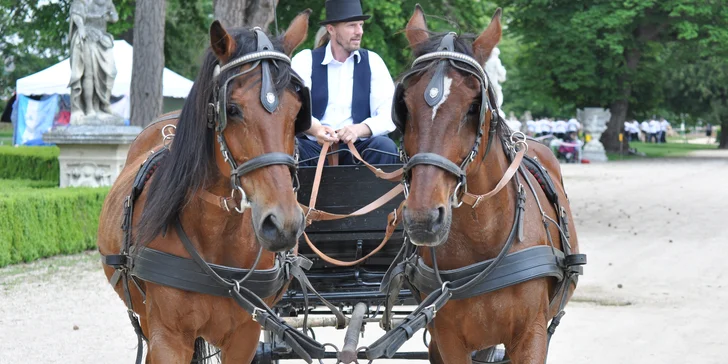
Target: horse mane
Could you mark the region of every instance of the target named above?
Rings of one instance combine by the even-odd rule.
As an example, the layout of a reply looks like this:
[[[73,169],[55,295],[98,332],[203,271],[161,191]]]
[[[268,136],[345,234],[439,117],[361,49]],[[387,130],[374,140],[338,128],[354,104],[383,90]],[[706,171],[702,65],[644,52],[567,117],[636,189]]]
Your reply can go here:
[[[203,57],[203,61],[192,88],[183,106],[169,154],[158,168],[148,188],[147,199],[138,228],[137,241],[142,244],[146,244],[165,231],[177,218],[196,191],[208,186],[219,173],[214,159],[215,137],[213,129],[207,127],[207,105],[211,102],[215,86],[212,77],[218,59],[209,47]],[[257,51],[257,42],[255,33],[247,29],[238,28],[228,30],[236,44],[236,49],[231,56],[231,60],[253,52]],[[291,87],[291,66],[284,62],[277,62],[277,67],[270,67],[277,94],[287,87]],[[275,49],[283,53],[282,38],[275,39],[269,36]],[[234,67],[220,75],[222,82],[240,70]],[[228,88],[228,98],[233,89]]]

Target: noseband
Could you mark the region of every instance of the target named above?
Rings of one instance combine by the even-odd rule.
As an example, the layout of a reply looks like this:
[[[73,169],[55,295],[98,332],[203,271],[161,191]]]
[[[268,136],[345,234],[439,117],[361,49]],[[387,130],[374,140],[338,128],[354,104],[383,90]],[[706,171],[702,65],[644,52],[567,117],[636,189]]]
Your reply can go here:
[[[453,194],[452,205],[458,208],[462,203],[460,197],[467,192],[467,168],[475,159],[478,154],[483,134],[483,128],[485,121],[486,111],[491,111],[491,120],[487,145],[485,155],[489,153],[494,135],[500,118],[496,100],[490,100],[489,96],[495,97],[487,75],[480,64],[474,58],[454,50],[454,41],[457,35],[454,31],[444,36],[437,51],[420,56],[412,63],[412,68],[422,64],[430,64],[437,61],[436,70],[424,93],[425,100],[429,106],[433,107],[441,102],[444,92],[444,86],[445,68],[448,64],[457,69],[476,77],[480,83],[481,100],[479,110],[478,125],[473,146],[463,162],[459,165],[438,154],[432,153],[418,153],[411,157],[407,155],[403,145],[401,149],[401,159],[405,163],[403,180],[406,196],[409,191],[409,171],[417,165],[431,165],[444,170],[456,176],[458,183]],[[396,100],[404,97],[404,82],[414,75],[422,73],[430,67],[424,66],[410,71],[403,76],[395,92],[395,101],[394,113],[396,118],[401,119],[402,112],[395,109],[404,105],[403,100]],[[405,120],[399,120],[398,125],[403,126]],[[404,135],[404,127],[400,128]]]
[[[239,193],[240,205],[234,209],[239,213],[243,213],[246,208],[250,207],[250,202],[240,184],[240,180],[244,175],[261,168],[274,165],[284,165],[290,167],[294,180],[294,192],[299,186],[297,173],[298,161],[298,153],[296,147],[293,156],[279,152],[266,153],[251,159],[240,165],[237,164],[231,153],[223,133],[227,126],[227,99],[228,85],[236,78],[255,70],[260,64],[262,75],[260,102],[268,113],[273,113],[277,108],[279,103],[270,69],[271,64],[277,68],[277,62],[283,62],[290,65],[291,61],[287,55],[274,49],[273,45],[263,31],[257,26],[254,30],[257,40],[257,51],[237,58],[221,66],[217,65],[213,72],[213,80],[214,84],[213,99],[208,105],[208,128],[214,128],[223,158],[229,165],[231,169],[231,198],[235,199]],[[310,108],[310,91],[295,72],[291,72],[292,82],[301,98],[303,105],[297,119],[297,125],[307,129],[306,125],[310,125],[310,115],[304,115]],[[229,70],[246,64],[253,64],[250,68],[229,77],[221,82],[221,75]]]

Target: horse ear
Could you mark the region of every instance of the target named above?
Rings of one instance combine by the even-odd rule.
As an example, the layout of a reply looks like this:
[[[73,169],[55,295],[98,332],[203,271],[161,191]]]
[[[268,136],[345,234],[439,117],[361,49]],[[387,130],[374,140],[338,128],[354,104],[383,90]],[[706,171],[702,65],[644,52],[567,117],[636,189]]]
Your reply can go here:
[[[414,13],[408,22],[406,28],[405,33],[411,47],[425,41],[429,38],[428,29],[426,21],[424,12],[422,8],[418,2],[415,7]]]
[[[294,19],[287,30],[283,37],[283,46],[285,53],[290,56],[297,47],[306,39],[309,26],[308,25],[310,15],[312,12],[311,8],[306,10],[298,14]]]
[[[483,66],[488,59],[492,51],[500,41],[502,33],[501,19],[502,13],[502,9],[498,8],[493,16],[489,25],[478,37],[473,44],[473,52],[476,59]]]
[[[218,20],[215,20],[210,27],[210,45],[217,58],[223,62],[227,62],[232,55],[236,47],[236,44],[234,40],[224,28]]]

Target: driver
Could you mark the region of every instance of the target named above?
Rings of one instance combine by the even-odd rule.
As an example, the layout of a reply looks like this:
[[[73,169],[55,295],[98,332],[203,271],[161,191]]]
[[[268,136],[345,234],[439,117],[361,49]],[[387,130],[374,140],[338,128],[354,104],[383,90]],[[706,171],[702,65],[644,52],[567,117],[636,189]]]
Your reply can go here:
[[[356,148],[369,164],[393,164],[399,161],[397,146],[386,134],[396,129],[391,117],[391,108],[394,89],[393,81],[385,64],[378,54],[361,48],[364,21],[371,15],[363,15],[360,0],[327,0],[325,4],[327,19],[321,23],[327,31],[317,49],[300,51],[292,60],[292,67],[311,90],[312,108],[312,126],[298,139],[300,159],[304,160],[316,157],[320,154],[323,142],[339,143],[342,149],[349,148],[346,144],[353,141]],[[352,156],[344,152],[340,157],[340,165],[354,164]],[[300,165],[315,165],[317,160],[313,160]],[[367,151],[372,148],[385,153]]]

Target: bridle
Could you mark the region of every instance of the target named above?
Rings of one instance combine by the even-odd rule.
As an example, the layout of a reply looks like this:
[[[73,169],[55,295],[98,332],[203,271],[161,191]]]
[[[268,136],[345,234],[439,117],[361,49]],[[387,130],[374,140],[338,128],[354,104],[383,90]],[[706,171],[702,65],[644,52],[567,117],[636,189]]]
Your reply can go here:
[[[228,85],[236,78],[246,74],[256,69],[260,66],[262,74],[260,102],[268,113],[272,113],[277,109],[279,102],[271,72],[271,66],[278,67],[278,61],[290,65],[291,61],[287,55],[274,49],[273,45],[263,31],[257,27],[253,29],[257,39],[257,51],[237,58],[222,66],[217,65],[213,72],[213,80],[214,86],[212,99],[208,106],[208,128],[214,128],[223,158],[230,165],[231,200],[241,199],[239,205],[234,207],[235,211],[242,213],[251,205],[240,183],[241,178],[252,171],[265,167],[275,165],[284,165],[289,167],[294,180],[294,192],[300,187],[297,174],[298,160],[298,150],[294,147],[294,155],[278,152],[265,153],[238,165],[233,157],[223,132],[227,126],[227,111]],[[299,76],[291,71],[292,82],[301,98],[302,106],[296,120],[296,132],[304,131],[310,127],[310,91]],[[224,73],[246,64],[253,64],[250,68],[228,77],[221,82]]]
[[[451,202],[454,207],[458,207],[462,204],[461,197],[467,193],[467,173],[468,167],[478,154],[484,133],[483,129],[487,110],[491,112],[491,119],[488,139],[484,158],[489,153],[500,118],[497,103],[488,97],[495,97],[487,75],[480,64],[474,58],[454,50],[454,41],[458,34],[451,32],[444,36],[437,51],[420,56],[412,64],[412,69],[403,75],[396,88],[393,102],[392,115],[393,120],[404,136],[407,116],[406,104],[404,102],[405,83],[408,78],[421,74],[430,67],[425,65],[437,62],[435,72],[424,93],[424,98],[428,105],[433,107],[441,102],[444,95],[444,85],[445,69],[448,64],[457,69],[476,77],[480,83],[480,100],[478,122],[475,140],[470,152],[459,165],[438,154],[432,153],[418,153],[410,157],[406,153],[403,142],[400,153],[404,166],[403,182],[405,189],[405,195],[409,195],[409,171],[417,165],[432,165],[455,175],[458,182],[454,191]]]

